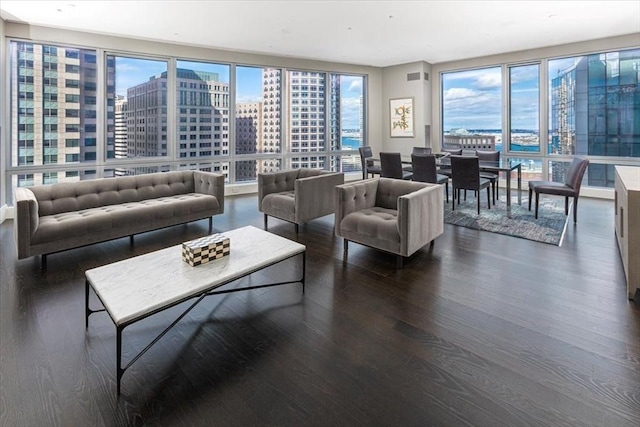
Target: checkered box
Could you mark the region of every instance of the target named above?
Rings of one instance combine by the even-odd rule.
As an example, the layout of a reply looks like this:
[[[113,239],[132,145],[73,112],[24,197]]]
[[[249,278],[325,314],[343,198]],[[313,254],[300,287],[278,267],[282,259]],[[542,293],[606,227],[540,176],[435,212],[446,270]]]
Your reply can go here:
[[[190,265],[195,266],[206,263],[212,260],[220,258],[230,254],[230,239],[222,234],[214,234],[205,237],[182,243],[182,259]]]

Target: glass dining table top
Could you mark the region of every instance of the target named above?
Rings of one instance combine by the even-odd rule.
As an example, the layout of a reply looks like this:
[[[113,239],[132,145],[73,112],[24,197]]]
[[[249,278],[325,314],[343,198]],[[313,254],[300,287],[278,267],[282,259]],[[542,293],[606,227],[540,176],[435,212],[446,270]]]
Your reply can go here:
[[[505,158],[501,158],[497,161],[490,161],[480,160],[479,165],[481,170],[490,171],[499,171],[508,172],[518,168],[521,164],[521,160],[515,159]],[[437,164],[441,167],[445,167],[450,166],[450,156],[440,157],[442,158],[437,159]]]

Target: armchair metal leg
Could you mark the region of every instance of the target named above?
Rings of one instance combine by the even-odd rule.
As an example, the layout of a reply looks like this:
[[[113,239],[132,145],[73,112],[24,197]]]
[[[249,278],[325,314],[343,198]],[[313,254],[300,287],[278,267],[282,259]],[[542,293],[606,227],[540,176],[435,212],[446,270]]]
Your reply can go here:
[[[574,209],[573,213],[574,219],[574,223],[577,223],[577,210],[578,200],[578,196],[575,196],[574,198],[574,202],[573,209]]]
[[[448,181],[445,185],[446,201],[446,203],[449,203],[449,188]]]
[[[565,196],[565,216],[568,216],[568,210],[569,204],[568,206],[569,201],[569,197],[567,196]]]
[[[538,210],[539,198],[539,194],[540,193],[536,192],[535,197],[535,219],[539,218],[538,217]]]
[[[529,195],[528,206],[528,210],[531,211],[532,197],[532,190],[533,189],[529,188]]]

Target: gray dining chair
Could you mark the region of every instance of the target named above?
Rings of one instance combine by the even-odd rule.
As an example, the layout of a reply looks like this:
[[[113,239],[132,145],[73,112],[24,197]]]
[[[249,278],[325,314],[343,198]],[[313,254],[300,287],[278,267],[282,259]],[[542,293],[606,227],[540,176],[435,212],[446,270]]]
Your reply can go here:
[[[359,146],[359,151],[361,162],[363,177],[365,180],[369,175],[373,176],[381,174],[381,165],[376,165],[373,159],[373,155],[371,147],[367,146]]]
[[[427,147],[415,146],[412,149],[412,154],[430,154],[433,152],[432,151],[431,147]],[[413,168],[412,164],[407,166],[403,166],[403,171],[413,172]]]
[[[452,184],[454,196],[454,200],[452,204],[454,211],[456,197],[460,205],[460,190],[474,190],[477,200],[477,211],[480,215],[480,192],[483,188],[487,188],[487,197],[488,209],[491,208],[490,180],[480,177],[479,162],[478,157],[472,156],[464,156],[450,155],[452,176]]]
[[[381,170],[381,177],[392,178],[397,179],[412,180],[413,173],[403,170],[401,156],[400,152],[381,152],[380,154]]]
[[[442,153],[446,153],[450,155],[462,155],[462,149],[444,149],[444,148],[440,150]],[[448,167],[439,167],[438,169],[438,173],[447,176],[451,179],[451,170],[450,166],[446,166]],[[454,195],[454,200],[455,198],[455,193]]]
[[[559,195],[565,197],[565,215],[568,215],[568,201],[569,197],[573,197],[574,201],[573,211],[574,223],[577,223],[577,209],[582,180],[589,163],[588,159],[577,157],[574,158],[565,176],[564,182],[542,181],[529,181],[529,210],[531,210],[532,192],[535,192],[535,218],[538,219],[539,194]]]
[[[498,197],[499,181],[499,173],[495,172],[481,171],[479,176],[490,180],[492,185],[493,197],[493,204],[495,205],[496,198]],[[493,161],[497,162],[500,161],[500,156],[501,152],[499,151],[476,150],[475,153],[480,161]]]
[[[436,160],[434,154],[412,154],[413,181],[442,184],[445,186],[446,202],[449,203],[449,177],[437,173]]]

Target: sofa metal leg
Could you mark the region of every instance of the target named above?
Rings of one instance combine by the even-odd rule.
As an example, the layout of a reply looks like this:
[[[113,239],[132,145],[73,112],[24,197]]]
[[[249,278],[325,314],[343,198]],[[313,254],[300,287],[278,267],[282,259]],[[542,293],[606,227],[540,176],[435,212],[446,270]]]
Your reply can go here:
[[[129,238],[130,242],[130,246],[134,246],[134,235],[130,235]]]
[[[209,217],[209,229],[208,233],[211,234],[212,234],[213,228],[213,217]]]
[[[397,269],[402,269],[403,267],[403,258],[405,258],[401,255],[397,255],[396,258],[396,265]]]
[[[343,239],[343,249],[344,253],[347,253],[348,251],[348,241],[347,239]]]
[[[297,223],[293,225],[295,225],[295,234],[297,235],[299,230],[299,226]]]
[[[267,214],[264,214],[264,229],[267,230]]]
[[[41,270],[46,270],[47,264],[47,256],[46,254],[42,254],[41,257]]]

